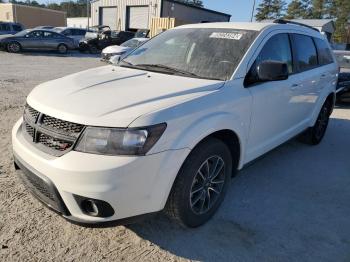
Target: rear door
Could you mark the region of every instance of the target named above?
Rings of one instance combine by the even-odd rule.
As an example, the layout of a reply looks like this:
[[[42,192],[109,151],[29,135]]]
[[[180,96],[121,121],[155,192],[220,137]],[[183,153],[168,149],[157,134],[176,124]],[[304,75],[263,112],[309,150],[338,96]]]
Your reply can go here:
[[[321,74],[320,77],[321,82],[318,87],[322,90],[323,89],[333,85],[333,84],[335,80],[335,73],[336,73],[334,69],[335,68],[334,64],[334,60],[332,56],[331,51],[328,44],[327,45],[326,40],[318,38],[314,38],[314,41],[316,45],[318,57],[318,62],[320,69]]]
[[[292,43],[296,70],[296,79],[293,83],[294,98],[293,99],[296,106],[295,109],[297,113],[297,122],[307,124],[310,119],[321,90],[323,86],[322,79],[323,70],[319,67],[316,47],[313,38],[309,36],[301,34],[291,34]]]
[[[56,50],[58,46],[60,35],[53,32],[48,31],[44,31],[46,32],[43,32],[43,48],[52,50]]]

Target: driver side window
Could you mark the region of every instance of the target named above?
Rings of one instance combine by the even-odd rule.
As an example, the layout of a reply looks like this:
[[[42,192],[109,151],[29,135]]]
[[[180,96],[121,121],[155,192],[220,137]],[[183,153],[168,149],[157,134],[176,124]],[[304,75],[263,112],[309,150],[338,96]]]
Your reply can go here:
[[[286,63],[288,68],[288,73],[291,74],[293,73],[293,62],[290,42],[288,34],[282,33],[273,36],[267,41],[254,62],[247,75],[244,83],[245,87],[256,83],[258,78],[256,70],[258,65],[262,62],[271,60]]]
[[[293,74],[293,69],[292,56],[289,38],[288,34],[279,34],[272,36],[265,44],[265,45],[258,56],[254,64],[258,65],[260,63],[264,61],[271,60],[282,62],[287,64],[289,74]]]

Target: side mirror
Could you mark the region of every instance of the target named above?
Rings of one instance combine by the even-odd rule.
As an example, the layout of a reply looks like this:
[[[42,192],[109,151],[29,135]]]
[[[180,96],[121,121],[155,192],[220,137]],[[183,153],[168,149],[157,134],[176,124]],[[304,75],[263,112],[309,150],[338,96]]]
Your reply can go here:
[[[257,75],[259,81],[275,81],[284,80],[288,79],[289,74],[288,72],[288,68],[287,64],[279,61],[269,60],[265,61],[264,61],[259,64],[258,65],[256,69]]]

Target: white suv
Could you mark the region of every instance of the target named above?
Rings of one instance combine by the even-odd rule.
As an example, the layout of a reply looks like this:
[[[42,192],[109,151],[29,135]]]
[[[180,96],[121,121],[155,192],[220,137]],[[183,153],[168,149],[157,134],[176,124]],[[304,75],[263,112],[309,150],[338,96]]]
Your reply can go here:
[[[106,222],[128,223],[130,219],[164,210],[184,226],[195,227],[207,221],[215,212],[223,200],[233,174],[246,164],[293,137],[303,133],[301,139],[310,144],[318,144],[323,138],[334,103],[338,68],[325,38],[318,32],[307,27],[278,21],[274,23],[218,23],[181,26],[163,33],[138,48],[121,61],[118,66],[110,65],[85,71],[39,85],[28,96],[23,118],[16,123],[13,129],[13,149],[16,168],[24,171],[19,173],[28,187],[37,198],[72,222],[92,224]]]

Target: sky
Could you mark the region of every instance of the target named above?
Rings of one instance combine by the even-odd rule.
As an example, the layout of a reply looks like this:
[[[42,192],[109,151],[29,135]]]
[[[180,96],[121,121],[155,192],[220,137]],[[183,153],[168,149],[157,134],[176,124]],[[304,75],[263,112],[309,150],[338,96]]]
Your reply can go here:
[[[232,21],[250,21],[251,13],[253,5],[254,0],[203,0],[203,1],[205,8],[211,9],[222,12],[227,13],[232,15],[231,20]],[[59,0],[36,0],[41,3],[56,2],[62,2]],[[257,8],[258,4],[263,0],[256,0],[256,6]]]

